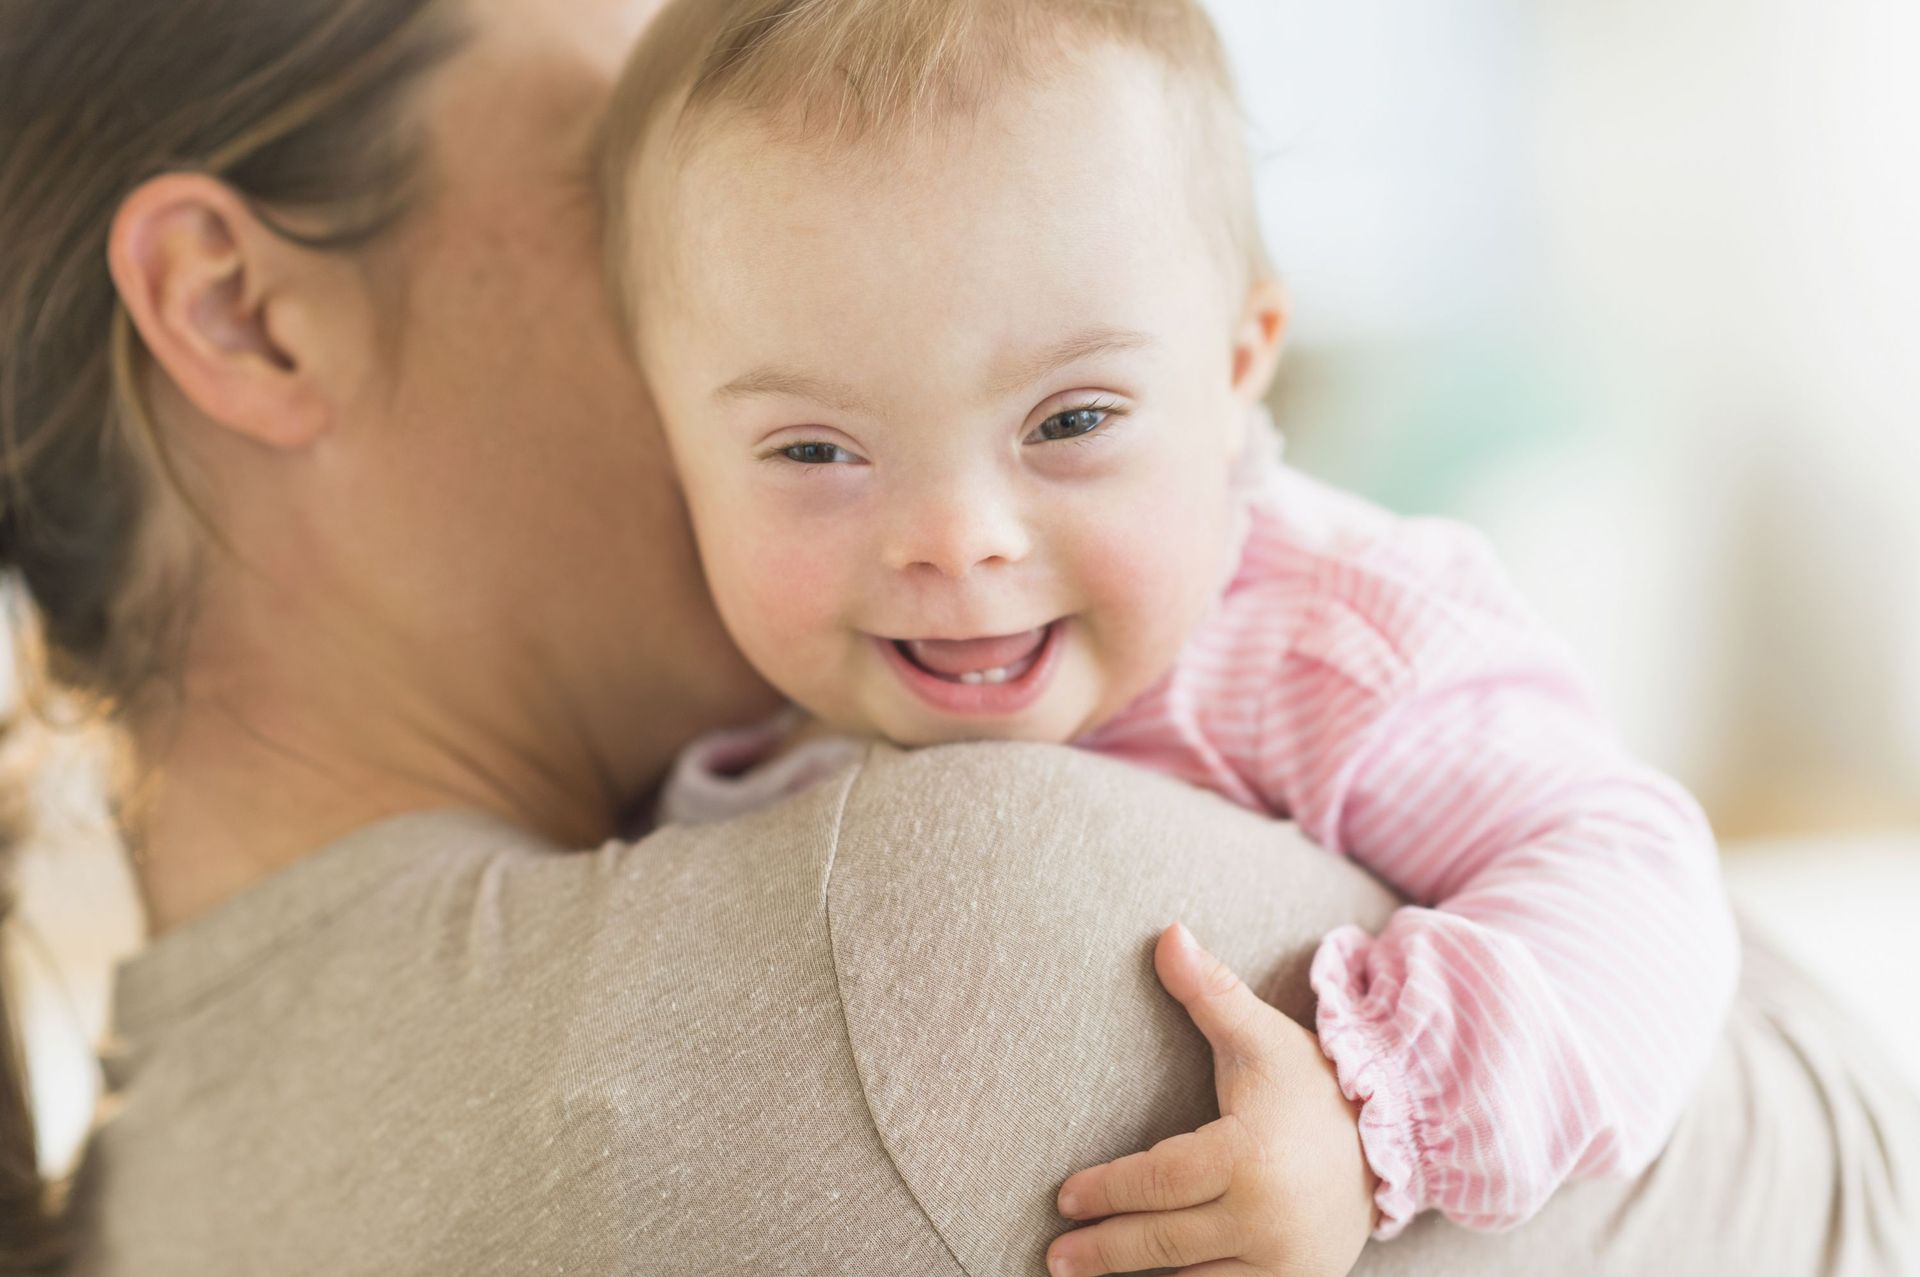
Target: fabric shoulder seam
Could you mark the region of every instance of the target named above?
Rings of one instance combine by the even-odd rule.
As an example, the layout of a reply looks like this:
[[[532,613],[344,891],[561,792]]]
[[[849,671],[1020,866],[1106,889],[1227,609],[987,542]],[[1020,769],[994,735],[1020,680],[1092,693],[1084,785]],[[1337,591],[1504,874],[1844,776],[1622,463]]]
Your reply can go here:
[[[866,1078],[862,1070],[860,1054],[853,1036],[835,940],[832,888],[843,828],[853,792],[864,777],[875,746],[870,748],[849,774],[843,786],[833,815],[832,834],[822,886],[822,910],[827,932],[828,956],[848,1049],[862,1101],[878,1143],[897,1179],[936,1237],[962,1273],[972,1273],[904,1172],[874,1111]]]

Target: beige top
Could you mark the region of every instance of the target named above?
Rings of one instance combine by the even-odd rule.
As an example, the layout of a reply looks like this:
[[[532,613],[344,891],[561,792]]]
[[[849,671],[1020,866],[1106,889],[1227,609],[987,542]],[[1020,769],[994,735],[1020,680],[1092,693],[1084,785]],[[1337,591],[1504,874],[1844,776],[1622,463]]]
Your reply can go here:
[[[1394,904],[1377,885],[1278,826],[1124,765],[1057,748],[1004,745],[902,753],[878,748],[857,767],[782,806],[732,822],[569,854],[477,814],[418,813],[352,835],[149,949],[120,972],[111,1073],[120,1108],[100,1133],[83,1180],[87,1277],[443,1273],[1038,1274],[1044,1245],[1061,1229],[1050,1199],[1065,1174],[1208,1120],[1212,1093],[1203,1044],[1152,981],[1148,945],[1160,926],[1180,916],[1291,1014],[1306,1014],[1304,967],[1320,934],[1339,921],[1378,925]],[[1484,1238],[1430,1219],[1363,1259],[1361,1273],[1646,1272],[1890,1273],[1920,1270],[1920,1112],[1792,975],[1759,960],[1720,1063],[1669,1154],[1641,1184],[1576,1186],[1519,1233]]]

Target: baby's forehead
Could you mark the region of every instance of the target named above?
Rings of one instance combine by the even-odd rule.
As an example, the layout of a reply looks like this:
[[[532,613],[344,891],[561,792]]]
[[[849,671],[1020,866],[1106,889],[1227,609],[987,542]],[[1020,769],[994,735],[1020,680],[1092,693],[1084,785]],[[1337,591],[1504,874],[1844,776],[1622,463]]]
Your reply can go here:
[[[639,273],[670,294],[730,288],[751,296],[833,258],[847,285],[953,289],[986,282],[966,278],[1009,257],[1038,277],[1082,266],[1120,271],[1147,255],[1177,255],[1189,270],[1217,261],[1224,214],[1195,175],[1190,119],[1143,71],[1140,55],[1118,48],[1053,76],[1008,85],[968,115],[928,116],[914,130],[839,135],[809,126],[804,113],[714,109],[676,139],[673,162],[653,169],[651,194],[634,211],[649,222],[635,243],[656,259]]]

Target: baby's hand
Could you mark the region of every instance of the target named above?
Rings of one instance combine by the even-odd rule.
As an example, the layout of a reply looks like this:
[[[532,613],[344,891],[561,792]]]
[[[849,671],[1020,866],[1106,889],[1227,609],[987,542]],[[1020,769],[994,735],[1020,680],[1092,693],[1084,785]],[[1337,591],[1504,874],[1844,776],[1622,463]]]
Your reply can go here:
[[[1315,1036],[1264,1002],[1180,925],[1162,934],[1154,957],[1161,982],[1185,1007],[1213,1048],[1220,1118],[1195,1132],[1171,1137],[1149,1150],[1074,1174],[1060,1189],[1058,1208],[1068,1219],[1104,1221],[1059,1237],[1047,1254],[1050,1277],[1081,1277],[1176,1267],[1187,1277],[1339,1277],[1349,1272],[1373,1228],[1375,1179],[1361,1151],[1355,1107],[1345,1098]]]

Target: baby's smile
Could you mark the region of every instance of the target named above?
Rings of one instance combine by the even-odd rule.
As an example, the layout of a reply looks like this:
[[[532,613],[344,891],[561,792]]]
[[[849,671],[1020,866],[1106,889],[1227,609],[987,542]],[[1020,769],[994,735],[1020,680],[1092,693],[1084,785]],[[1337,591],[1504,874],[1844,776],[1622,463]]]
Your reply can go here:
[[[927,672],[947,680],[975,686],[986,684],[996,685],[1016,680],[1034,667],[1051,627],[1042,627],[1004,636],[957,639],[917,639],[895,640],[909,658]]]
[[[929,707],[941,713],[969,716],[1007,717],[1031,707],[1048,690],[1067,636],[1068,625],[1064,619],[1018,634],[964,639],[874,639],[890,667],[898,674],[903,685]]]

